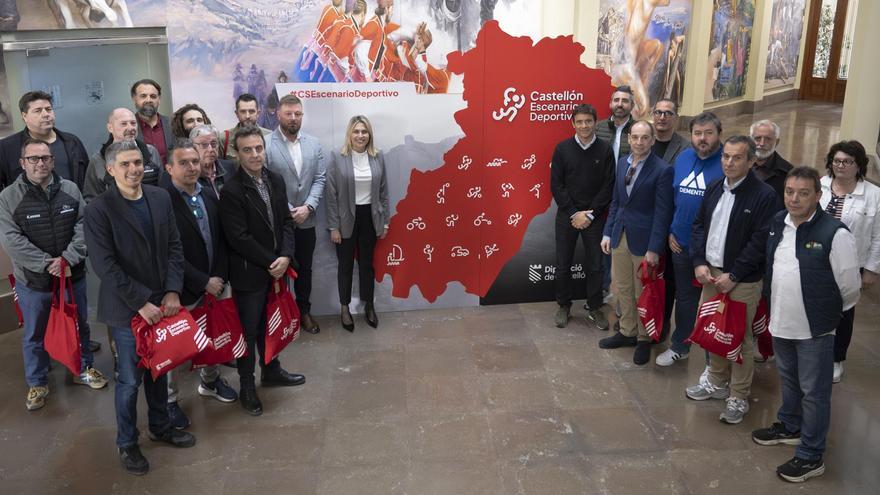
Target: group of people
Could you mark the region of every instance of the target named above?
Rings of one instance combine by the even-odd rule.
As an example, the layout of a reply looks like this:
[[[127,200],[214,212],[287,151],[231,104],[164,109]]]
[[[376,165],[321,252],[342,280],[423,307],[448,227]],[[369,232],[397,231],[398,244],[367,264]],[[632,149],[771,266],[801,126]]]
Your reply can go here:
[[[858,141],[842,141],[831,146],[825,161],[826,174],[822,178],[814,167],[794,167],[776,152],[782,130],[769,119],[753,123],[749,135],[722,136],[722,123],[712,112],[704,112],[689,120],[690,140],[677,134],[678,107],[674,101],[660,98],[652,109],[653,122],[632,118],[633,94],[627,86],[615,90],[610,103],[611,117],[600,122],[592,105],[579,105],[571,112],[574,136],[556,145],[550,170],[553,194],[558,207],[556,222],[557,274],[569,274],[578,238],[582,239],[587,269],[585,310],[587,323],[607,331],[610,325],[600,306],[614,300],[618,317],[613,334],[599,341],[600,349],[634,347],[633,362],[641,367],[650,361],[652,345],[670,338],[668,348],[654,358],[657,366],[667,367],[688,358],[699,305],[723,293],[747,306],[741,364],[707,351],[705,372],[684,392],[690,400],[726,400],[720,421],[737,425],[748,412],[755,362],[766,359],[756,354],[751,325],[762,297],[769,308],[769,324],[783,394],[777,422],[752,434],[756,443],[799,445],[793,458],[776,470],[787,481],[799,482],[824,473],[823,455],[829,423],[832,382],[840,382],[853,329],[853,314],[862,287],[874,284],[880,272],[880,189],[866,180],[868,156]],[[636,305],[643,288],[639,271],[643,264],[663,273],[667,294],[664,329],[656,343],[640,319]],[[571,276],[557,276],[555,326],[565,328],[570,318],[573,293]],[[614,299],[603,298],[603,255],[609,256]],[[667,324],[674,309],[674,329]]]
[[[235,298],[248,353],[229,365],[237,369],[240,384],[236,391],[222,375],[220,365],[201,368],[197,394],[227,403],[238,401],[251,416],[263,414],[254,376],[259,352],[261,385],[297,386],[305,383],[304,375],[287,372],[276,357],[264,365],[267,299],[271,286],[292,267],[298,274],[292,283],[303,331],[321,332],[310,311],[312,260],[316,242],[315,211],[324,201],[331,241],[336,244],[341,326],[354,332],[355,322],[349,309],[355,256],[359,263],[360,293],[366,324],[377,328],[379,321],[373,302],[374,275],[371,256],[377,240],[388,232],[389,210],[384,156],[374,142],[371,122],[361,114],[350,119],[342,148],[326,154],[317,138],[300,131],[304,117],[302,101],[290,94],[279,99],[277,130],[257,128],[258,102],[251,94],[242,94],[234,104],[238,125],[222,133],[212,125],[203,109],[193,103],[179,108],[170,119],[159,113],[162,89],[155,80],[141,79],[130,87],[134,110],[118,107],[107,116],[108,139],[90,157],[76,135],[56,129],[52,95],[39,91],[26,92],[18,101],[25,129],[0,141],[0,244],[12,260],[19,305],[23,316],[23,348],[28,410],[38,410],[47,403],[50,359],[43,343],[58,278],[69,277],[77,310],[82,370],[72,381],[100,390],[109,380],[93,366],[93,353],[100,345],[91,341],[85,273],[87,261],[100,280],[97,320],[106,325],[114,359],[118,451],[123,467],[132,474],[145,474],[150,468],[138,445],[137,396],[142,382],[148,407],[149,439],[179,447],[193,447],[196,438],[185,430],[191,422],[178,404],[179,390],[176,369],[156,379],[140,363],[131,319],[138,315],[150,325],[202,304],[205,295]]]

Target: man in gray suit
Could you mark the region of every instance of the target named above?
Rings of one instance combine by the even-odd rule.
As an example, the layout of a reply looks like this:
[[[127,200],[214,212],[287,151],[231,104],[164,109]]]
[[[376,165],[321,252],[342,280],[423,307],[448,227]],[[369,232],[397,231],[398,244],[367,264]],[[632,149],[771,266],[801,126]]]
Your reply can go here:
[[[304,114],[301,100],[294,95],[286,95],[280,99],[277,114],[279,121],[277,129],[270,134],[267,140],[267,160],[269,169],[281,175],[285,182],[289,209],[296,225],[295,234],[295,259],[299,266],[298,277],[294,283],[294,290],[301,313],[302,328],[306,331],[315,334],[321,332],[319,327],[310,314],[310,301],[313,253],[316,243],[315,220],[315,212],[323,195],[326,171],[323,151],[318,139],[300,131]]]

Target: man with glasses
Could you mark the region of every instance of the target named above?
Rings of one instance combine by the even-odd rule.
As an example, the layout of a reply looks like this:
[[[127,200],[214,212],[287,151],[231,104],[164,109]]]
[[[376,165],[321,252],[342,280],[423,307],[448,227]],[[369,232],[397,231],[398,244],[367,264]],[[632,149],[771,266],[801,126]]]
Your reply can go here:
[[[792,164],[780,156],[776,150],[780,140],[781,129],[775,122],[768,120],[761,120],[751,125],[750,134],[756,145],[756,153],[757,159],[752,168],[756,176],[774,189],[780,199],[780,205],[784,197],[784,192],[786,177],[789,171],[793,168]]]
[[[201,171],[198,181],[202,187],[207,189],[218,200],[225,181],[235,172],[235,164],[230,160],[219,159],[220,146],[217,129],[211,125],[200,125],[190,130],[190,139],[198,153],[200,159]]]
[[[22,343],[26,382],[29,388],[26,400],[27,410],[43,408],[48,391],[48,376],[50,359],[43,344],[54,292],[54,286],[66,265],[76,304],[81,354],[81,373],[73,378],[74,383],[86,385],[94,389],[103,388],[108,382],[101,373],[92,367],[93,361],[89,345],[90,332],[85,271],[86,246],[83,234],[83,211],[85,204],[76,185],[54,173],[54,160],[49,144],[44,141],[27,138],[22,146],[19,164],[24,173],[0,193],[0,243],[11,259],[17,283],[16,287],[24,325]]]
[[[286,95],[280,99],[278,111],[279,126],[270,136],[267,141],[267,167],[282,176],[286,186],[288,205],[295,224],[295,256],[298,267],[298,277],[294,283],[294,290],[299,308],[301,312],[302,329],[310,333],[316,334],[320,332],[320,328],[310,313],[310,297],[312,285],[312,260],[316,243],[315,220],[315,212],[322,198],[326,177],[326,167],[323,151],[318,139],[301,131],[304,113],[302,103],[296,96]]]
[[[181,304],[191,309],[199,305],[206,293],[219,297],[225,290],[228,266],[225,242],[220,223],[217,197],[199,183],[201,172],[200,156],[191,140],[178,141],[170,156],[170,162],[165,166],[171,182],[165,187],[169,194],[183,249],[184,261],[183,289],[180,295]],[[221,376],[219,366],[214,364],[200,369],[199,395],[214,398],[223,403],[231,403],[237,399],[237,394]],[[168,372],[168,413],[173,427],[181,429],[186,427],[191,423],[178,404],[179,391],[178,370]],[[212,136],[214,141],[216,147],[216,136]]]
[[[49,144],[51,153],[54,157],[54,173],[60,177],[74,182],[82,191],[89,162],[88,155],[80,139],[75,135],[55,129],[56,119],[53,107],[53,96],[42,91],[32,91],[24,94],[19,101],[19,107],[26,129],[11,135],[0,141],[0,190],[12,184],[22,171],[19,161],[23,144],[28,138],[38,139]]]
[[[668,98],[661,98],[655,104],[652,114],[656,135],[655,142],[652,148],[652,152],[659,157],[670,164],[674,164],[677,157],[682,151],[690,146],[690,143],[676,131],[678,123],[677,104],[672,100]]]
[[[605,349],[634,346],[633,362],[637,365],[645,365],[650,359],[651,339],[638,318],[636,302],[642,291],[638,271],[643,259],[651,266],[656,266],[665,250],[667,236],[672,213],[672,167],[651,151],[655,137],[653,125],[646,121],[638,121],[632,125],[628,139],[632,152],[629,156],[621,158],[617,165],[617,176],[611,205],[601,244],[602,251],[611,255],[613,278],[621,314],[619,331],[599,341],[599,347]]]
[[[236,99],[234,113],[238,121],[234,127],[224,131],[220,145],[219,156],[225,159],[232,160],[237,159],[237,154],[231,143],[237,130],[244,126],[256,126],[258,118],[260,114],[260,108],[258,100],[253,94],[247,93],[243,93]],[[272,132],[271,130],[259,127],[266,140]]]
[[[723,176],[721,164],[721,122],[712,112],[703,112],[690,121],[691,145],[680,153],[674,163],[673,191],[674,209],[667,246],[671,255],[666,264],[666,273],[672,273],[675,283],[674,287],[675,325],[668,349],[656,357],[655,363],[659,366],[667,366],[689,357],[690,344],[686,342],[693,330],[701,289],[691,284],[694,277],[694,264],[689,252],[692,225],[701,204],[708,184]],[[671,289],[667,286],[667,296]]]

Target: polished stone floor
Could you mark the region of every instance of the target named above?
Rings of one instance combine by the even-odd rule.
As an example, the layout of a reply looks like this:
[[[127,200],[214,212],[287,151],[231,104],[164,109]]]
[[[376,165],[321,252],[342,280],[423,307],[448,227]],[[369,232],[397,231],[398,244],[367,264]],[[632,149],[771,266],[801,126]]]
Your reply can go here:
[[[775,477],[774,467],[793,456],[793,447],[760,447],[750,440],[750,430],[772,423],[780,398],[774,363],[757,364],[750,412],[742,425],[730,426],[717,421],[722,402],[691,402],[684,397],[684,387],[695,382],[703,366],[698,354],[670,368],[633,366],[630,349],[606,351],[596,345],[605,334],[585,323],[580,309],[566,330],[553,327],[554,303],[545,303],[380,314],[381,328],[373,330],[360,321],[354,335],[344,331],[334,318],[321,317],[322,334],[305,335],[281,356],[287,369],[308,375],[307,384],[291,389],[260,389],[266,413],[257,419],[246,415],[237,404],[227,405],[197,396],[195,374],[184,374],[181,405],[191,418],[198,445],[185,451],[157,445],[142,436],[142,447],[153,468],[145,478],[123,473],[114,449],[115,427],[112,386],[98,392],[67,383],[60,365],[52,369],[47,407],[36,412],[25,411],[19,331],[0,335],[0,494],[159,493],[164,495],[244,493],[339,494],[743,494],[873,494],[880,486],[880,305],[879,289],[864,293],[856,312],[856,328],[843,382],[835,386],[825,475],[802,485],[790,485]],[[764,116],[777,120],[784,129],[780,152],[792,161],[820,166],[827,146],[836,140],[840,106],[792,102],[768,108]],[[103,326],[95,325],[94,336],[106,345],[95,357],[100,370],[112,370]],[[726,122],[725,134],[743,131],[752,120],[751,115]],[[224,374],[236,385],[234,370],[223,368]],[[146,429],[145,409],[141,403],[140,427]]]

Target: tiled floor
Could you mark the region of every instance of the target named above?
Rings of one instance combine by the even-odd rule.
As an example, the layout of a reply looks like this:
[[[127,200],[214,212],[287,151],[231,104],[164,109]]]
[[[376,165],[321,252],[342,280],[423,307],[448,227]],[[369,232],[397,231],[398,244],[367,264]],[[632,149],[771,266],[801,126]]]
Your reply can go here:
[[[181,405],[190,416],[198,443],[193,449],[177,450],[141,440],[153,470],[139,479],[121,471],[114,447],[113,386],[97,391],[65,383],[64,371],[57,364],[51,374],[48,406],[36,412],[25,411],[19,331],[0,336],[0,494],[158,493],[171,494],[278,493],[305,494],[695,494],[873,494],[880,485],[880,325],[880,295],[867,292],[857,309],[855,334],[843,382],[835,386],[825,475],[800,486],[777,480],[773,469],[792,456],[792,447],[760,447],[750,440],[750,430],[771,424],[780,401],[777,375],[773,363],[757,365],[749,416],[738,426],[719,423],[720,402],[693,402],[684,398],[684,387],[695,382],[703,366],[698,352],[672,368],[634,367],[630,350],[598,350],[597,343],[605,334],[586,324],[580,309],[564,331],[553,327],[554,303],[380,314],[382,326],[374,331],[359,320],[354,335],[342,330],[335,318],[319,318],[324,331],[317,336],[306,334],[281,356],[287,369],[307,374],[307,384],[291,389],[260,389],[266,413],[257,419],[246,415],[237,404],[226,405],[197,396],[195,374],[183,377]],[[781,152],[792,161],[820,165],[814,154],[836,140],[839,106],[812,106],[794,102],[766,109],[784,128]],[[112,370],[103,326],[96,324],[92,334],[106,344],[95,360],[100,370]],[[752,117],[741,117],[725,123],[725,135],[746,129]],[[224,375],[237,385],[234,370],[223,368]],[[145,410],[141,403],[141,428],[145,430]]]

